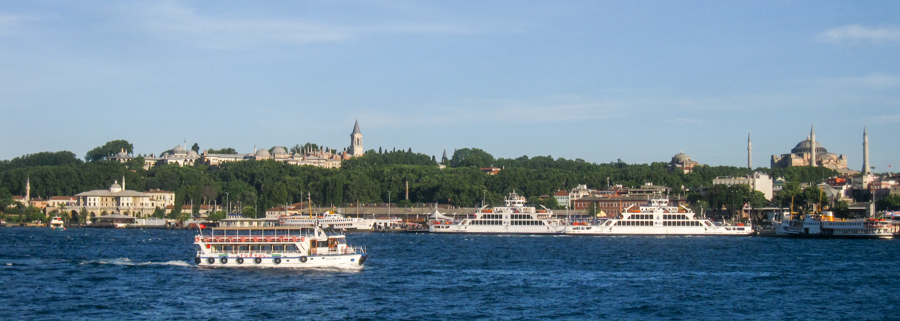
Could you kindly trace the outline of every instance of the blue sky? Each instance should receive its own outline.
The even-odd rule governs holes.
[[[204,149],[231,147],[248,154],[256,147],[289,146],[310,142],[335,148],[348,147],[354,120],[359,120],[366,149],[408,149],[439,157],[444,149],[476,147],[503,158],[542,155],[600,163],[621,160],[630,163],[666,161],[681,150],[702,164],[746,166],[746,133],[753,132],[753,167],[768,166],[771,155],[786,153],[807,136],[814,123],[818,141],[831,152],[848,155],[850,168],[861,169],[863,128],[870,130],[870,162],[879,172],[900,164],[900,58],[900,2],[894,1],[390,1],[280,1],[276,2],[196,1],[7,1],[0,3],[0,111],[3,115],[0,160],[37,152],[69,150],[81,157],[89,150],[116,138],[130,141],[138,154],[156,154],[187,141]]]

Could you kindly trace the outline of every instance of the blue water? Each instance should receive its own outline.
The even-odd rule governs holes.
[[[789,319],[854,320],[900,318],[894,306],[900,278],[900,240],[811,240],[758,237],[593,237],[356,233],[347,235],[351,245],[366,245],[371,256],[363,270],[357,272],[246,268],[242,269],[197,268],[193,264],[193,230],[71,229],[53,232],[47,228],[0,228],[0,320],[84,320],[107,319],[151,320],[168,319],[217,320],[237,319],[396,320],[666,319],[679,320]]]

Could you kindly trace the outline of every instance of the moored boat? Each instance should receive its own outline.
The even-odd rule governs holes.
[[[55,216],[57,217],[52,217],[49,226],[52,230],[65,230],[64,221],[60,218],[62,217]]]
[[[455,219],[441,215],[437,213],[432,215],[433,219],[429,221],[429,232],[440,233],[485,233],[508,234],[564,234],[566,225],[563,219],[555,217],[552,211],[546,209],[538,210],[534,207],[525,206],[525,198],[513,192],[505,200],[505,205],[491,208],[482,207],[474,214],[474,218]]]
[[[579,235],[723,235],[744,236],[754,234],[752,226],[740,223],[736,225],[718,225],[707,219],[698,219],[690,209],[683,206],[669,206],[667,198],[650,199],[648,206],[629,207],[623,212],[621,218],[614,218],[596,222],[592,224],[574,224],[566,227],[566,234]]]
[[[213,228],[205,235],[200,232],[195,238],[194,242],[199,248],[193,261],[200,266],[211,267],[272,267],[361,269],[368,255],[365,248],[347,245],[345,235],[329,234],[318,225],[292,226],[281,226],[266,220],[237,219],[219,221],[221,226]]]
[[[893,238],[896,228],[890,220],[880,219],[835,219],[832,212],[825,211],[820,214],[807,214],[800,217],[783,219],[776,227],[776,232],[781,236],[808,238]]]

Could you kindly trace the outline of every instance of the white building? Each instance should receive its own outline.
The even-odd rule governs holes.
[[[99,216],[104,212],[109,213],[118,213],[138,218],[150,216],[158,208],[164,209],[166,206],[174,204],[175,194],[171,192],[156,190],[147,193],[130,190],[125,190],[123,186],[116,181],[108,190],[95,190],[79,193],[74,196],[77,202],[74,209],[79,211],[83,208],[86,212],[81,214],[91,218]]]
[[[725,185],[729,186],[741,184],[747,185],[751,187],[751,189],[762,192],[765,196],[767,200],[771,200],[773,196],[773,179],[766,174],[759,172],[757,172],[745,177],[733,177],[729,176],[723,177],[716,177],[713,181],[713,185]]]

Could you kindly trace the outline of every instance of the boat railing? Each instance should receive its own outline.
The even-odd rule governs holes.
[[[308,237],[302,236],[201,236],[197,236],[194,241],[202,241],[206,243],[221,242],[243,243],[256,242],[305,242]]]

